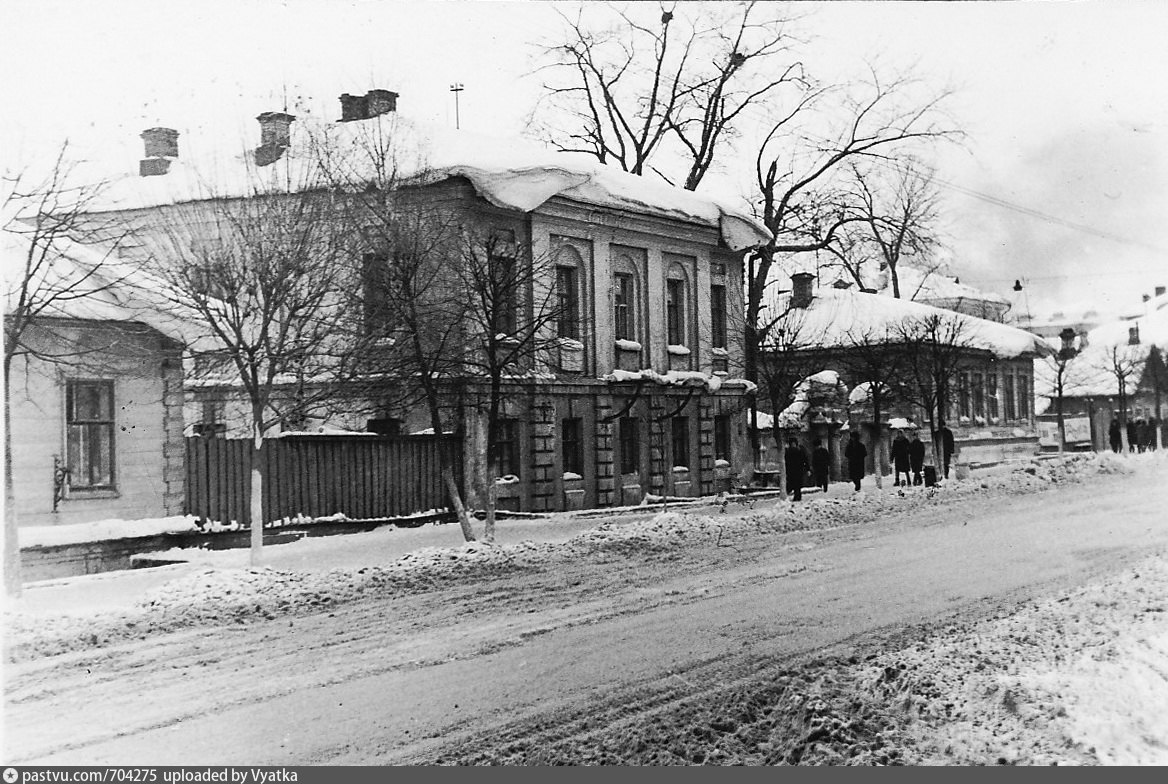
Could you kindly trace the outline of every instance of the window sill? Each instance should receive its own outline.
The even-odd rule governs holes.
[[[88,489],[84,488],[70,488],[67,497],[61,500],[65,502],[74,501],[116,499],[121,497],[120,492],[115,489],[103,488]]]

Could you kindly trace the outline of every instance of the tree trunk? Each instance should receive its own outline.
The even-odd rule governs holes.
[[[463,504],[457,483],[455,479],[452,467],[443,460],[441,472],[453,506],[465,541],[469,543],[476,540],[467,510]]]
[[[873,382],[872,392],[873,406],[874,447],[873,451],[875,468],[874,473],[876,489],[883,489],[884,441],[881,424],[881,406],[879,386],[879,382]]]
[[[252,567],[259,567],[262,563],[264,515],[263,502],[264,460],[266,456],[261,426],[258,422],[253,424],[253,438],[252,461],[250,474],[251,482],[249,504],[251,523],[250,550],[250,562]]]
[[[15,495],[13,471],[13,453],[12,446],[9,365],[9,357],[6,357],[4,371],[4,416],[5,480],[6,502],[4,516],[4,553],[3,564],[5,589],[6,595],[12,598],[18,598],[22,592],[21,565],[17,515],[15,509]]]
[[[1065,452],[1066,441],[1065,428],[1065,424],[1063,408],[1063,392],[1060,384],[1057,390],[1058,396],[1057,400],[1058,446],[1058,453],[1061,457]]]

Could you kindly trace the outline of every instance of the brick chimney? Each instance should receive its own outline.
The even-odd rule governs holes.
[[[167,173],[172,159],[178,158],[178,149],[177,142],[179,131],[169,128],[157,127],[144,130],[140,136],[144,143],[144,157],[140,162],[140,176],[152,176],[163,175]]]
[[[1129,332],[1128,345],[1140,345],[1139,325],[1137,324],[1129,328]]]
[[[356,96],[346,93],[340,96],[341,107],[342,111],[341,122],[357,120],[367,119],[368,115],[368,102],[366,96]]]
[[[294,116],[280,112],[266,112],[257,116],[261,129],[261,146],[278,146],[287,147],[290,143],[290,127],[295,118]]]
[[[292,115],[280,112],[266,112],[257,116],[261,131],[261,144],[254,152],[255,163],[259,166],[266,166],[278,160],[290,144],[290,125],[296,118]]]
[[[374,89],[367,92],[366,99],[368,117],[373,117],[396,111],[396,101],[398,97],[398,93],[387,90],[381,89]]]
[[[795,308],[805,308],[809,306],[813,297],[812,290],[812,283],[815,277],[813,274],[805,272],[796,273],[791,276],[792,282],[791,306]]]
[[[389,90],[381,89],[374,89],[367,92],[366,96],[355,96],[347,93],[340,95],[341,109],[341,122],[367,119],[396,111],[396,101],[400,94]]]

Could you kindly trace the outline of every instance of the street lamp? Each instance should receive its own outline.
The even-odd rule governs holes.
[[[1074,344],[1076,333],[1072,327],[1066,327],[1059,334],[1061,345],[1056,357],[1056,376],[1057,416],[1059,439],[1059,454],[1062,455],[1065,451],[1065,426],[1063,404],[1067,364],[1078,355],[1078,350]]]

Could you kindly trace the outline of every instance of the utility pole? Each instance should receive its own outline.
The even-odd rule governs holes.
[[[464,90],[463,84],[456,82],[450,86],[450,91],[454,93],[456,113],[456,129],[460,129],[459,98],[459,93]]]

